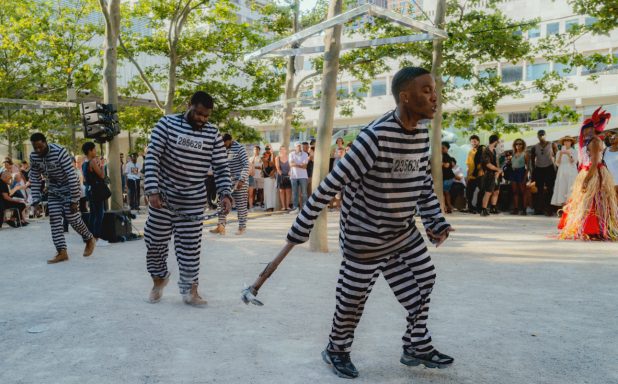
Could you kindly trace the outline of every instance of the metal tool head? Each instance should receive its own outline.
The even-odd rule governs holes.
[[[259,306],[263,306],[264,304],[260,301],[255,296],[257,293],[253,287],[252,285],[251,287],[247,287],[242,291],[241,298],[244,303],[248,305],[250,303]]]

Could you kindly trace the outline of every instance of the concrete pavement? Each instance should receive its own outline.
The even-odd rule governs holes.
[[[334,294],[340,257],[336,245],[338,228],[335,214],[330,214],[330,254],[310,253],[306,245],[295,248],[258,295],[265,307],[245,306],[240,300],[242,285],[251,283],[284,243],[284,237],[294,215],[278,215],[251,220],[245,237],[233,236],[234,223],[224,238],[204,232],[200,291],[210,304],[203,310],[183,305],[175,283],[179,272],[173,254],[168,261],[173,276],[160,304],[145,302],[152,283],[145,270],[145,246],[142,240],[99,247],[91,258],[82,257],[83,244],[73,231],[68,237],[70,261],[56,265],[44,263],[54,253],[47,220],[37,221],[24,229],[0,229],[0,341],[0,383],[342,383],[321,360],[320,353],[326,344],[334,305]],[[558,241],[552,238],[557,219],[500,215],[484,219],[455,213],[448,218],[457,230],[443,247],[431,250],[438,276],[432,299],[429,325],[436,348],[455,357],[455,366],[444,370],[405,367],[398,362],[406,316],[382,278],[377,281],[356,334],[352,358],[361,374],[355,383],[549,383],[618,383],[616,364],[618,353],[618,243]]]

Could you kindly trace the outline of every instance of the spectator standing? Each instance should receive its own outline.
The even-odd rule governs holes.
[[[456,202],[458,197],[461,196],[465,201],[466,189],[466,183],[465,176],[461,167],[457,163],[455,158],[452,158],[454,166],[452,170],[454,175],[453,183],[450,192],[451,200],[452,204]]]
[[[277,186],[276,177],[277,173],[275,165],[275,158],[270,146],[265,146],[265,151],[262,157],[263,174],[264,184],[263,194],[264,196],[264,210],[274,210],[276,206],[277,194]]]
[[[467,184],[466,195],[467,207],[466,211],[470,213],[477,213],[477,208],[481,204],[474,205],[473,203],[474,193],[478,186],[478,180],[483,175],[478,173],[481,172],[481,166],[480,162],[475,162],[475,159],[480,141],[479,137],[476,135],[471,135],[469,141],[471,146],[471,150],[468,153],[466,161],[467,171],[466,186]]]
[[[483,150],[482,159],[483,176],[481,177],[479,199],[482,195],[482,203],[481,216],[489,216],[488,206],[491,198],[497,186],[497,178],[502,174],[502,170],[498,167],[497,160],[496,147],[499,142],[499,137],[495,134],[490,136],[489,141],[489,145]]]
[[[446,141],[441,143],[442,157],[443,188],[443,193],[444,201],[446,208],[446,213],[448,214],[452,213],[452,208],[451,193],[450,193],[453,183],[455,176],[453,169],[455,164],[452,157],[448,153],[450,148],[450,144]]]
[[[529,164],[529,156],[526,150],[526,144],[524,140],[518,137],[513,143],[513,154],[511,160],[511,164],[512,172],[510,176],[511,186],[513,197],[513,209],[512,214],[517,214],[526,215],[526,208],[528,204],[526,197],[526,185],[528,177],[528,170],[526,164]]]
[[[280,147],[279,155],[275,159],[275,163],[277,174],[277,189],[279,190],[279,194],[281,206],[281,210],[287,210],[290,208],[291,192],[290,167],[287,148],[283,147]]]
[[[124,154],[120,153],[119,157],[120,157],[121,177],[121,184],[122,192],[123,194],[127,193],[127,186],[126,188],[127,182],[127,178],[125,166]]]
[[[248,201],[249,209],[252,210],[256,200],[256,195],[259,195],[259,190],[263,188],[262,161],[260,153],[261,149],[257,144],[253,149],[253,154],[249,160],[249,176],[248,180],[249,184],[248,191]]]
[[[333,152],[333,157],[334,159],[338,159],[341,157],[340,154],[340,149],[343,149],[343,153],[345,153],[344,140],[342,137],[338,137],[336,140],[336,147],[334,151]]]
[[[290,176],[292,187],[292,195],[293,211],[298,213],[306,201],[307,199],[307,194],[308,174],[306,169],[309,161],[309,155],[302,150],[302,142],[295,142],[295,151],[289,155],[290,167]]]
[[[101,238],[103,217],[104,217],[104,200],[98,199],[94,192],[97,185],[105,182],[105,176],[101,166],[101,162],[97,155],[96,145],[92,142],[87,142],[82,145],[82,151],[87,158],[82,165],[82,169],[84,184],[86,188],[86,196],[90,213],[88,217],[88,227],[97,241],[97,246],[105,246],[109,243]]]
[[[551,196],[554,186],[556,175],[555,164],[555,155],[557,151],[557,147],[555,143],[546,142],[546,132],[540,129],[537,134],[539,142],[531,148],[530,155],[530,165],[529,167],[532,171],[532,180],[536,183],[537,191],[534,207],[535,207],[535,214],[540,215],[544,213],[547,217],[552,215],[551,202]]]
[[[618,193],[618,134],[612,133],[608,133],[608,137],[610,146],[605,149],[603,158],[608,170],[612,174],[615,188],[617,195]]]
[[[140,203],[140,197],[141,185],[140,187],[142,165],[137,162],[137,153],[133,153],[129,155],[129,160],[126,164],[124,172],[128,189],[128,198],[129,206],[131,210],[139,211]]]
[[[556,156],[556,164],[558,168],[551,201],[551,205],[562,208],[562,207],[567,201],[572,192],[572,188],[578,173],[577,168],[577,151],[573,147],[576,142],[575,137],[565,136],[558,141],[561,147]]]

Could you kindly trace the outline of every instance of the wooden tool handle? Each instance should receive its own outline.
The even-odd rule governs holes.
[[[283,260],[289,253],[295,245],[295,244],[288,242],[275,258],[267,265],[253,284],[252,287],[255,291],[255,295],[266,280],[272,275],[279,265]]]

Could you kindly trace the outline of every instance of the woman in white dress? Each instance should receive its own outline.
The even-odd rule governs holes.
[[[253,208],[256,198],[257,192],[263,188],[262,160],[260,154],[261,148],[256,145],[253,149],[253,156],[249,160],[249,183],[248,196],[249,210],[253,210]]]
[[[577,168],[577,151],[572,147],[576,141],[575,137],[565,136],[558,141],[561,147],[560,151],[556,154],[556,164],[558,168],[553,194],[551,201],[551,205],[561,207],[565,204],[571,194],[572,188],[578,173]]]
[[[264,187],[264,209],[270,211],[274,210],[276,206],[277,196],[276,181],[275,176],[276,172],[274,159],[274,155],[271,150],[270,146],[266,145],[264,154],[262,156],[262,168]]]

